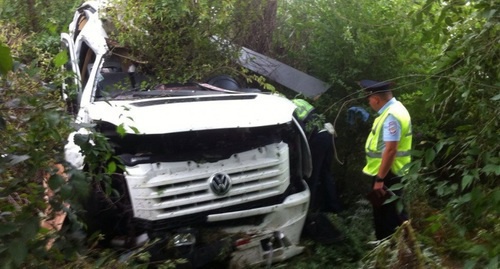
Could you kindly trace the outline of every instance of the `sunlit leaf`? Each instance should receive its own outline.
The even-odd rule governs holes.
[[[110,161],[112,162],[109,162],[107,168],[107,172],[110,173],[110,174],[115,172],[117,167],[115,162],[114,161]]]
[[[126,131],[123,124],[120,124],[120,125],[116,127],[116,130],[118,134],[120,137],[124,137],[126,133]]]
[[[8,72],[12,70],[13,66],[13,60],[11,54],[10,48],[3,44],[0,44],[0,74],[3,75],[7,74]]]
[[[66,51],[61,51],[55,56],[53,60],[54,64],[56,67],[60,67],[67,63],[68,61],[68,56]]]

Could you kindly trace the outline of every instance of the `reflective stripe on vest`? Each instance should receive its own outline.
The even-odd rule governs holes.
[[[383,140],[383,124],[389,115],[393,116],[397,119],[401,126],[401,137],[399,142],[395,159],[391,167],[392,172],[397,175],[402,175],[406,173],[402,168],[411,161],[411,157],[410,152],[412,144],[412,140],[411,119],[409,114],[405,107],[397,100],[395,103],[391,105],[380,115],[375,120],[371,131],[365,145],[366,159],[367,163],[363,169],[363,173],[373,176],[377,174],[382,162],[382,153],[385,147],[385,144]]]
[[[297,117],[300,121],[302,121],[307,118],[307,117],[311,112],[314,108],[313,106],[306,101],[302,99],[293,99],[292,101],[297,107],[295,111],[295,113]]]

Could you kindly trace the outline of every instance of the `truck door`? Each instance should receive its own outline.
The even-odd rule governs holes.
[[[71,73],[71,76],[67,78],[64,82],[62,86],[62,98],[66,101],[69,112],[76,115],[79,108],[79,103],[82,91],[81,79],[81,75],[75,50],[74,42],[70,36],[70,35],[66,33],[61,33],[61,42],[63,49],[66,49],[68,56],[68,62],[64,65],[65,71]]]

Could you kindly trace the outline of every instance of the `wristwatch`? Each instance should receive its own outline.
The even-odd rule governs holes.
[[[379,177],[378,175],[376,176],[375,177],[375,182],[384,182],[384,179]]]

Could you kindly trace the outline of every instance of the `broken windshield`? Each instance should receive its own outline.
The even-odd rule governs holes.
[[[97,74],[95,88],[95,96],[96,100],[126,100],[147,98],[160,97],[186,96],[216,94],[220,94],[222,89],[218,91],[196,83],[177,84],[161,84],[156,81],[153,76],[148,75],[141,71],[140,65],[123,56],[115,54],[109,56],[103,57],[103,62],[101,67]]]
[[[95,95],[96,99],[103,98],[114,98],[123,94],[128,95],[126,93],[146,90],[153,85],[153,78],[138,71],[137,64],[132,61],[131,60],[116,54],[111,53],[111,55],[103,58],[103,62],[101,67],[97,74]]]

